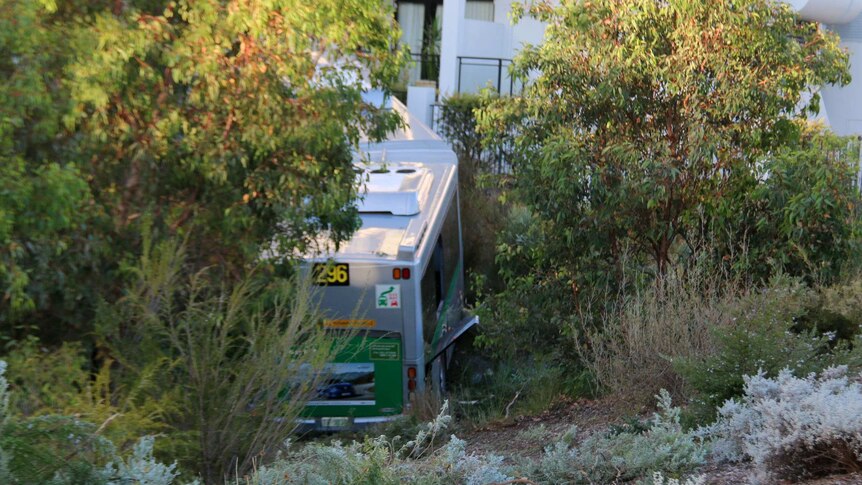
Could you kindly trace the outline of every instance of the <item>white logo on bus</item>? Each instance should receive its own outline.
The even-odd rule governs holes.
[[[401,308],[401,304],[400,285],[396,284],[389,284],[385,285],[376,285],[376,296],[375,300],[377,309],[392,309]]]

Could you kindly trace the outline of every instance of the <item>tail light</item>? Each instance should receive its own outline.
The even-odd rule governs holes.
[[[406,280],[410,280],[411,272],[410,268],[392,268],[392,278],[396,280],[400,280],[401,279]]]
[[[408,367],[407,371],[408,381],[408,390],[412,392],[416,389],[416,381],[417,371],[415,367]]]

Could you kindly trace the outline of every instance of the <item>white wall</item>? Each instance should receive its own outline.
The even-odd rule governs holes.
[[[833,131],[841,135],[855,135],[862,134],[862,0],[789,0],[788,3],[799,12],[802,18],[823,23],[841,37],[841,46],[849,51],[852,83],[845,87],[823,86],[820,91],[822,97],[820,118],[827,122]]]
[[[862,42],[842,42],[842,46],[846,47],[852,51],[850,71],[853,81],[848,86],[842,87],[826,86],[821,89],[821,111],[825,111],[825,117],[828,123],[835,132],[840,135],[862,135],[862,55]]]
[[[799,12],[802,17],[809,20],[830,24],[839,23],[845,23],[853,19],[862,12],[862,0],[784,0],[792,7]]]
[[[483,21],[464,18],[464,10],[465,0],[444,0],[443,11],[443,45],[441,51],[440,95],[444,97],[456,93],[459,87],[458,57],[483,57],[505,59],[512,59],[517,51],[526,43],[540,44],[544,34],[544,25],[532,19],[524,19],[514,26],[510,22],[511,0],[494,0],[494,22]],[[512,84],[508,74],[508,63],[504,63],[502,71],[498,77],[499,66],[498,62],[470,59],[463,59],[460,70],[460,92],[475,92],[486,86],[496,87],[499,81],[501,91],[508,92]],[[458,42],[447,42],[447,35],[451,39],[457,38]]]
[[[510,58],[512,54],[512,29],[505,25],[493,22],[464,19],[463,24],[462,44],[458,50],[459,56]]]
[[[439,84],[439,91],[442,98],[457,92],[457,59],[461,43],[461,37],[463,30],[463,24],[465,20],[465,0],[444,0],[442,16],[440,65]]]

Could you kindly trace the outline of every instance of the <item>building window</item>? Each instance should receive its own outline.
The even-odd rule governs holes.
[[[494,20],[494,1],[468,0],[465,6],[465,18],[468,19],[493,22]]]

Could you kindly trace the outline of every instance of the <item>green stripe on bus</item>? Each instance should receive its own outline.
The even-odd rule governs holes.
[[[446,296],[444,299],[440,314],[441,317],[447,315],[449,307],[457,285],[458,277],[461,273],[463,264],[463,260],[459,260],[454,276],[451,279],[449,284]],[[445,318],[438,318],[433,338],[432,340],[430,352],[426,353],[426,361],[434,353],[442,333],[442,329]]]

